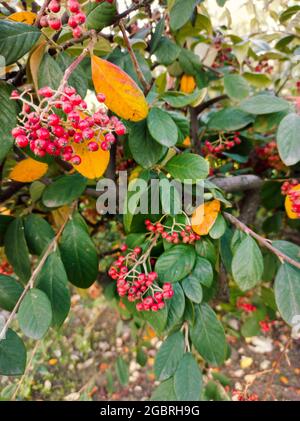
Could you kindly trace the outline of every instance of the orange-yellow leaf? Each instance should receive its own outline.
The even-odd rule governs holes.
[[[148,114],[148,106],[144,94],[130,76],[117,66],[107,61],[96,56],[92,56],[92,78],[96,92],[105,94],[106,98],[106,104],[108,108],[120,117],[129,120],[137,122],[146,118]]]
[[[207,235],[214,224],[218,215],[220,211],[221,203],[217,200],[212,200],[214,201],[207,202],[201,205],[197,208],[192,216],[191,224],[192,224],[193,231],[200,235]]]
[[[31,182],[37,180],[43,176],[47,172],[48,168],[48,164],[37,161],[31,158],[27,158],[19,162],[12,170],[9,175],[9,178],[15,181],[27,183],[27,182]]]
[[[183,146],[188,147],[192,146],[190,137],[188,135],[184,140],[182,144]]]
[[[38,72],[41,61],[42,60],[47,43],[48,42],[44,40],[36,47],[30,55],[29,58],[29,66],[31,77],[33,81],[36,92],[38,89]]]
[[[37,16],[35,13],[28,11],[23,11],[21,12],[17,12],[12,14],[8,17],[9,19],[17,22],[21,22],[26,24],[31,25],[35,22]]]
[[[74,166],[74,169],[89,179],[93,179],[101,177],[104,173],[108,165],[110,157],[110,151],[104,151],[100,148],[95,152],[90,152],[87,147],[88,143],[92,140],[88,140],[80,144],[72,143],[72,146],[75,154],[80,156],[81,160],[81,164]]]
[[[293,212],[292,207],[292,203],[288,195],[287,194],[285,201],[285,206],[286,212],[289,218],[292,219],[299,219],[297,213]],[[295,186],[290,190],[295,191],[300,191],[300,184],[299,184]]]
[[[189,94],[193,92],[195,90],[196,86],[195,78],[193,76],[184,74],[181,79],[180,84],[180,90],[184,93]]]

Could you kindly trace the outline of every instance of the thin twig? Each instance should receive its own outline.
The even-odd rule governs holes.
[[[18,310],[21,303],[29,290],[34,287],[35,281],[38,275],[45,263],[48,257],[56,245],[58,240],[62,234],[63,231],[67,223],[75,208],[75,204],[73,204],[67,217],[62,225],[53,239],[49,244],[42,257],[38,264],[32,273],[30,278],[18,300],[15,306],[9,316],[0,333],[0,339],[3,338],[9,326]]]
[[[2,7],[4,7],[11,13],[15,13],[16,11],[16,9],[15,9],[9,5],[6,1],[1,1],[0,4],[4,6]]]
[[[195,109],[197,113],[198,114],[199,114],[207,108],[208,108],[216,103],[217,103],[223,100],[228,99],[228,96],[224,94],[211,99],[207,101],[202,103],[197,107]]]
[[[116,21],[118,21],[126,17],[131,13],[134,11],[139,9],[139,8],[147,6],[151,4],[154,0],[142,0],[142,1],[135,3],[132,4],[128,9],[121,13],[116,16]]]
[[[276,248],[272,246],[272,242],[270,240],[263,237],[256,233],[242,222],[238,219],[232,215],[226,212],[222,213],[226,219],[235,226],[242,231],[256,239],[260,245],[266,248],[276,255],[281,262],[286,262],[293,266],[298,268],[299,270],[300,268],[300,262],[297,261],[291,258]]]
[[[134,67],[138,77],[143,87],[145,94],[146,94],[150,91],[151,87],[146,80],[139,64],[135,54],[130,43],[130,41],[127,35],[126,30],[124,24],[122,20],[119,21],[119,26],[123,35],[124,40],[125,44],[130,56]]]

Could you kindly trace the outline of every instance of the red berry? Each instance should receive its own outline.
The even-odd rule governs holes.
[[[55,114],[52,114],[48,116],[48,124],[51,126],[57,126],[59,124],[60,120],[59,116]]]
[[[41,27],[47,27],[49,26],[48,21],[48,17],[46,16],[42,16],[40,20],[40,22],[39,22]]]
[[[48,7],[51,12],[56,13],[60,11],[60,3],[58,1],[54,0],[53,0],[50,2]]]
[[[78,25],[78,23],[76,19],[75,20],[75,16],[70,16],[68,20],[68,23],[69,27],[73,28],[74,30]]]
[[[56,31],[61,29],[62,25],[61,20],[57,18],[53,18],[55,19],[50,19],[48,22],[51,29],[56,30]]]
[[[116,139],[115,140],[115,136],[111,133],[107,133],[105,136],[105,141],[109,143],[114,143]]]
[[[84,13],[80,12],[78,13],[74,16],[74,17],[78,24],[84,24],[86,20],[86,17]]]
[[[81,143],[83,141],[83,137],[81,133],[80,132],[76,132],[74,135],[74,139],[73,139],[75,143]]]
[[[141,247],[135,247],[133,251],[134,251],[135,254],[140,254],[142,251]]]
[[[25,148],[29,143],[29,141],[27,137],[23,135],[18,135],[16,138],[16,142],[17,146],[19,146],[21,148]]]
[[[90,142],[89,141],[88,146],[89,151],[94,152],[98,151],[99,147],[98,143],[96,142]]]
[[[78,13],[80,10],[80,5],[78,1],[74,0],[68,2],[68,5],[70,12],[74,13]]]
[[[97,97],[97,99],[100,103],[104,103],[106,99],[105,95],[102,93],[98,93],[96,97]]]
[[[71,159],[72,164],[75,165],[79,165],[81,164],[81,160],[80,156],[76,155],[74,155]]]
[[[44,87],[38,90],[38,94],[41,96],[49,98],[53,96],[53,92],[51,88],[47,86],[45,87]]]
[[[11,131],[13,137],[16,138],[17,136],[24,135],[26,134],[25,130],[20,127],[14,127],[16,128],[12,129],[12,133]]]
[[[109,144],[107,142],[103,141],[101,144],[101,149],[104,151],[108,151],[110,148]]]
[[[82,134],[84,139],[89,140],[93,138],[95,133],[94,132],[92,129],[88,128],[84,130],[83,130]]]
[[[73,29],[72,33],[74,38],[78,38],[77,39],[81,37],[83,32],[81,28],[78,26],[74,29]]]
[[[121,136],[126,134],[126,129],[124,125],[120,125],[116,127],[115,131],[117,135]]]

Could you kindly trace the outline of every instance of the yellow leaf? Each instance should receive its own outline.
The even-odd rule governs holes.
[[[66,219],[70,213],[71,209],[71,206],[65,205],[61,207],[52,211],[51,213],[52,221],[56,228],[59,229],[63,225],[66,220]]]
[[[110,158],[110,151],[104,151],[100,148],[95,152],[90,152],[87,146],[91,139],[79,144],[73,142],[72,145],[75,154],[80,156],[81,160],[81,164],[74,166],[74,169],[89,179],[93,179],[101,177],[104,173],[108,165]]]
[[[32,26],[35,21],[37,16],[35,13],[28,11],[23,11],[21,12],[17,12],[12,14],[8,17],[9,19],[17,22],[21,22]]]
[[[240,363],[240,367],[243,369],[249,368],[252,364],[253,363],[253,359],[250,357],[246,357],[244,355],[241,359]]]
[[[9,175],[9,178],[15,181],[27,183],[27,182],[31,182],[39,179],[47,172],[48,168],[48,164],[37,161],[31,158],[27,158],[19,162],[12,170]]]
[[[148,106],[144,94],[130,76],[117,66],[96,56],[92,56],[92,78],[96,92],[105,94],[106,98],[106,104],[108,108],[120,117],[129,120],[137,122],[146,118],[148,114]]]
[[[47,41],[42,41],[33,51],[30,55],[29,58],[29,66],[31,77],[33,81],[36,92],[38,89],[38,72],[41,61],[43,57],[45,48],[47,44]]]
[[[192,146],[191,140],[189,136],[185,138],[182,144],[183,146],[188,147]]]
[[[287,215],[290,219],[299,219],[297,213],[293,212],[292,207],[292,202],[288,195],[287,194],[285,201],[285,207]],[[295,186],[290,190],[295,191],[300,191],[300,184],[299,184]]]
[[[180,84],[180,90],[184,93],[188,94],[192,93],[195,89],[196,87],[196,83],[194,77],[189,75],[184,74],[181,79]]]
[[[197,208],[192,216],[191,224],[192,224],[193,231],[200,235],[207,235],[214,224],[218,215],[220,211],[220,202],[217,200],[212,200],[214,201],[207,202],[201,205]]]

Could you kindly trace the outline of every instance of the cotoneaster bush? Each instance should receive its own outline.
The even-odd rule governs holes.
[[[116,303],[122,314],[140,330],[149,325],[163,341],[155,359],[154,372],[159,383],[152,400],[190,400],[217,399],[256,400],[261,398],[248,391],[229,391],[216,380],[207,380],[207,367],[221,367],[230,357],[230,347],[225,334],[248,337],[269,332],[280,317],[295,331],[300,312],[300,250],[299,245],[300,185],[298,28],[299,5],[268,7],[276,29],[250,32],[247,36],[233,33],[230,22],[221,25],[209,16],[207,0],[134,0],[127,10],[120,12],[116,1],[45,1],[24,9],[20,2],[15,11],[1,3],[0,38],[1,73],[0,90],[0,127],[1,193],[0,236],[3,258],[0,270],[0,308],[5,311],[4,323],[0,328],[0,375],[21,376],[26,370],[28,339],[42,340],[50,329],[61,328],[70,310],[70,284],[85,290],[98,280],[102,257],[95,244],[92,220],[101,220],[102,216],[95,213],[96,199],[101,193],[96,190],[96,182],[106,176],[118,183],[116,169],[129,172],[126,200],[116,206],[124,206],[122,229],[126,243],[107,253],[112,255],[112,265],[106,269],[111,282],[105,288],[105,295]],[[180,211],[183,198],[179,191],[168,187],[173,180],[189,187],[189,210],[198,202],[193,212]],[[153,212],[140,213],[141,203],[153,204],[150,188],[153,181],[160,182],[157,192],[158,205]],[[240,319],[239,327],[235,329],[228,323],[232,314]],[[215,8],[226,8],[226,1],[215,0]],[[200,203],[196,186],[200,183],[204,192]],[[261,25],[257,14],[251,24],[255,27]],[[121,215],[109,214],[104,217],[120,220]]]

